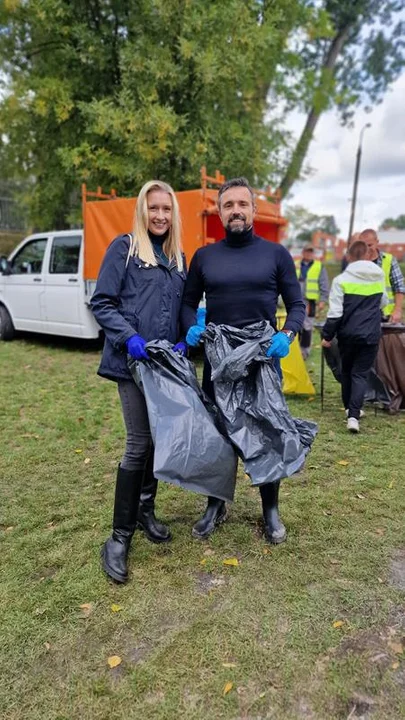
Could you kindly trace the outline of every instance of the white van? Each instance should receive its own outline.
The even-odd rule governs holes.
[[[0,340],[11,340],[16,330],[37,332],[69,337],[93,339],[98,338],[100,329],[90,309],[89,302],[96,283],[85,281],[83,274],[84,256],[83,230],[69,230],[34,234],[24,239],[8,258],[0,257]]]

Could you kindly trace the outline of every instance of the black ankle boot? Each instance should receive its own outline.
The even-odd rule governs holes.
[[[197,521],[192,530],[192,537],[199,539],[205,539],[211,535],[215,531],[216,527],[225,521],[227,516],[226,505],[224,501],[214,497],[208,497],[208,503],[204,514],[201,519]]]
[[[130,545],[135,528],[143,477],[143,469],[137,470],[127,470],[119,466],[117,474],[113,522],[113,531],[111,536],[104,544],[101,549],[102,567],[109,577],[120,583],[125,583],[128,578],[127,558]]]
[[[265,484],[260,486],[260,492],[262,501],[265,536],[268,542],[275,544],[279,544],[285,541],[287,536],[286,529],[280,518],[278,508],[278,501],[280,481]]]
[[[137,523],[137,527],[143,531],[148,540],[155,543],[163,543],[171,541],[172,537],[169,528],[157,520],[155,514],[155,499],[158,485],[158,481],[153,474],[153,451],[148,459],[145,469],[138,513]]]

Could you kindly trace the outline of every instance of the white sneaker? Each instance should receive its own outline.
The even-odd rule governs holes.
[[[347,421],[347,428],[350,432],[354,433],[358,433],[359,431],[359,422],[356,418],[350,417],[349,417]]]
[[[360,418],[363,418],[365,416],[365,412],[362,410],[360,410]],[[347,419],[349,416],[349,410],[347,409],[346,408],[345,412]]]

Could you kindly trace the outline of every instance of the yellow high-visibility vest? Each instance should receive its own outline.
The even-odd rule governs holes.
[[[316,259],[309,268],[307,273],[305,285],[305,299],[310,300],[319,301],[320,297],[319,286],[319,278],[321,273],[322,267],[322,263]],[[296,267],[297,277],[300,278],[301,266],[300,261],[296,261]]]
[[[390,281],[390,276],[393,256],[389,253],[384,253],[382,259],[382,269],[384,273],[385,277],[385,292],[388,298],[389,303],[383,309],[383,314],[389,317],[395,309],[395,298],[393,290]]]

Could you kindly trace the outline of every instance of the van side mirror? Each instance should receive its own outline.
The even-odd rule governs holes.
[[[11,275],[12,271],[11,266],[8,260],[5,256],[0,256],[0,270],[1,274],[6,275]]]

